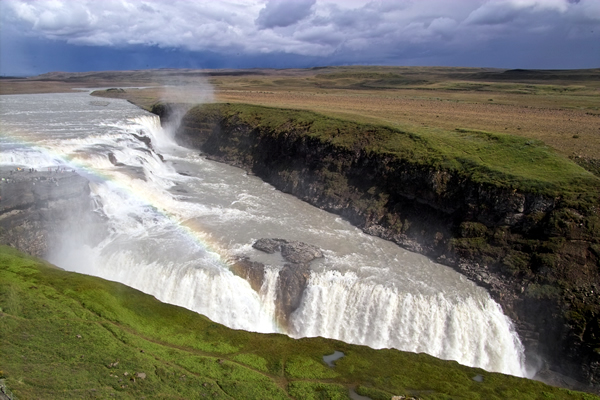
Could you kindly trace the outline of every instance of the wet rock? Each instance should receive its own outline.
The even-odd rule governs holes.
[[[158,156],[160,160],[164,162],[164,158],[161,154],[156,152],[152,144],[151,139],[143,134],[143,132],[138,132],[141,134],[132,134],[136,139],[145,144],[147,149],[151,150],[153,152]],[[181,174],[184,175],[186,174]]]
[[[144,143],[148,148],[153,150],[152,143],[150,138],[146,136],[136,134],[132,134],[135,138]]]
[[[253,247],[264,252],[271,254],[280,251],[283,258],[289,262],[284,265],[279,274],[276,299],[277,297],[277,318],[280,323],[287,325],[289,317],[301,304],[302,297],[310,275],[309,263],[315,259],[323,257],[323,253],[318,247],[298,241],[294,241],[282,239],[270,239],[264,238],[254,242]],[[254,271],[258,271],[257,267],[253,265]]]
[[[308,264],[285,264],[279,275],[279,280],[277,290],[277,317],[280,323],[284,323],[287,325],[289,317],[301,304],[303,293],[306,288],[310,272]]]
[[[122,163],[118,162],[115,155],[111,152],[112,153],[108,153],[108,158],[112,165],[113,164],[115,166],[126,166]]]
[[[265,268],[263,263],[250,261],[248,258],[240,258],[234,262],[231,268],[233,273],[247,280],[250,284],[254,291],[259,292],[264,280]]]
[[[309,263],[315,259],[323,257],[323,253],[318,247],[298,241],[293,241],[282,239],[272,239],[264,238],[254,242],[253,247],[269,254],[280,252],[288,263],[284,264],[279,272],[276,291],[276,317],[281,325],[288,325],[289,316],[300,306],[310,273]],[[263,263],[251,261],[247,256],[236,260],[232,266],[232,272],[246,279],[255,291],[259,292],[264,282],[265,272],[265,267]]]
[[[288,324],[289,317],[299,306],[310,275],[309,264],[304,264],[286,263],[282,268],[279,273],[276,291],[276,317],[280,324],[284,325]],[[243,258],[236,261],[232,267],[232,271],[237,275],[242,277],[247,280],[255,291],[259,292],[264,282],[265,268],[264,264],[257,262],[253,262],[246,258]]]
[[[283,239],[260,239],[253,244],[254,248],[270,254],[280,251],[285,260],[291,263],[298,264],[309,263],[315,259],[323,257],[322,251],[318,247],[298,241],[291,241]]]
[[[282,246],[281,255],[288,261],[292,263],[298,264],[309,263],[315,259],[324,257],[321,250],[315,246],[300,242],[288,242]]]
[[[253,244],[253,248],[257,249],[266,253],[271,254],[281,250],[281,239],[259,239]]]

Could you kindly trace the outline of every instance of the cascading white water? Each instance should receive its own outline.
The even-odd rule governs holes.
[[[516,375],[521,375],[522,348],[516,336],[512,333],[510,322],[495,302],[487,296],[467,297],[458,301],[448,298],[442,293],[424,295],[410,293],[398,288],[361,280],[354,272],[341,273],[337,271],[312,274],[302,305],[293,315],[293,335],[297,337],[312,336],[323,336],[377,348],[395,348],[413,352],[423,352],[445,359],[459,360],[463,364]]]
[[[264,280],[259,292],[260,297],[265,313],[271,317],[272,321],[274,321],[274,317],[276,310],[276,294],[279,275],[279,268],[268,266],[265,269]]]
[[[264,237],[279,237],[311,243],[324,249],[326,257],[311,266],[311,276],[300,307],[290,316],[291,336],[324,336],[378,348],[387,347],[426,353],[489,370],[524,376],[523,349],[508,319],[487,293],[450,269],[384,241],[364,234],[344,221],[282,193],[238,169],[208,161],[196,152],[178,147],[162,129],[158,119],[122,101],[112,100],[106,108],[93,107],[87,94],[2,96],[3,148],[0,159],[3,166],[20,165],[39,168],[61,164],[74,168],[91,179],[92,194],[100,212],[105,216],[109,235],[92,249],[77,241],[78,232],[65,232],[65,245],[52,254],[51,261],[66,269],[92,274],[121,282],[156,296],[160,300],[192,309],[230,327],[263,332],[276,332],[275,307],[280,258],[263,254],[251,248],[252,241]],[[267,264],[263,285],[257,294],[248,282],[230,272],[226,259],[240,254]],[[151,139],[152,149],[139,137]],[[49,124],[47,114],[54,116]]]

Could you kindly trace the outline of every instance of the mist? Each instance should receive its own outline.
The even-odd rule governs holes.
[[[393,347],[402,350],[421,352],[498,372],[528,377],[522,346],[512,324],[488,293],[449,268],[434,263],[423,256],[405,251],[394,244],[365,234],[342,219],[285,194],[242,170],[207,160],[196,151],[176,146],[172,136],[179,120],[163,130],[159,118],[121,100],[112,100],[104,107],[95,107],[86,93],[65,96],[65,103],[53,106],[51,95],[31,97],[26,106],[35,110],[55,107],[53,112],[64,119],[55,133],[43,118],[31,129],[49,150],[60,155],[90,180],[89,195],[82,196],[90,206],[82,213],[69,210],[67,219],[54,233],[56,242],[48,259],[67,270],[89,274],[120,282],[154,296],[162,301],[188,308],[232,328],[252,331],[285,333],[296,337],[323,336],[378,348]],[[246,280],[232,272],[228,260],[244,256],[256,261],[260,256],[252,246],[256,239],[278,237],[319,245],[326,257],[313,262],[299,308],[287,316],[287,324],[279,324],[276,316],[280,263],[272,261],[267,265],[264,288],[256,292]],[[212,93],[200,85],[186,87],[184,82],[172,82],[163,92],[165,101],[188,96],[196,101],[211,99]],[[193,103],[188,101],[182,104],[180,117]],[[88,111],[96,116],[93,121],[86,115]],[[64,137],[65,123],[71,133]]]

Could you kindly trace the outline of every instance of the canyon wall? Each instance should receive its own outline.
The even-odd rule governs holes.
[[[424,160],[417,162],[390,153],[369,150],[364,140],[357,139],[352,146],[338,144],[335,137],[328,138],[311,134],[311,124],[282,118],[277,128],[259,121],[241,118],[230,105],[212,105],[191,109],[181,121],[176,137],[180,144],[203,151],[207,157],[246,169],[281,190],[328,211],[338,214],[366,232],[394,242],[407,249],[427,255],[438,262],[452,267],[488,290],[513,320],[525,345],[530,363],[539,358],[542,376],[550,370],[593,386],[600,385],[600,301],[598,295],[600,288],[600,224],[597,205],[583,206],[562,196],[553,196],[480,182],[469,176]],[[172,115],[173,106],[158,104],[152,110],[165,121]],[[275,113],[274,109],[263,108],[263,113]]]
[[[91,237],[78,237],[79,241],[92,243],[102,235],[103,229],[98,216],[94,213],[88,180],[74,172],[38,171],[32,172],[3,169],[0,185],[0,244],[9,245],[34,256],[47,258],[53,249],[61,246],[66,239],[62,234],[69,231],[78,232]],[[82,227],[93,223],[98,229],[81,229]]]

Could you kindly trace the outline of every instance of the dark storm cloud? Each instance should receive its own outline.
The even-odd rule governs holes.
[[[515,8],[506,6],[497,2],[496,4],[488,4],[473,11],[466,20],[467,23],[478,25],[491,25],[504,24],[513,21],[519,14],[519,10]]]
[[[66,49],[73,64],[71,69],[78,69],[76,51],[85,49],[88,57],[97,48],[98,53],[116,51],[126,59],[128,52],[149,60],[156,53],[171,55],[170,65],[177,65],[177,56],[181,65],[214,65],[219,62],[260,67],[279,65],[317,65],[355,63],[362,64],[381,64],[462,65],[531,68],[579,68],[600,66],[600,0],[570,0],[410,0],[388,1],[347,0],[229,0],[220,2],[107,0],[47,1],[0,0],[0,71],[5,74],[15,70],[40,70],[56,61],[32,55],[42,41]],[[35,57],[36,67],[22,64]],[[153,65],[168,60],[154,60]]]
[[[269,0],[264,8],[260,10],[258,18],[256,20],[256,24],[262,29],[278,27],[286,27],[294,24],[307,17],[311,14],[311,9],[316,2],[316,0],[298,0],[294,1],[274,0]]]

